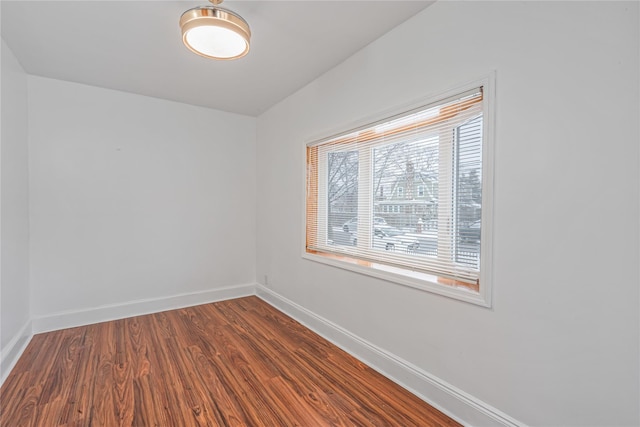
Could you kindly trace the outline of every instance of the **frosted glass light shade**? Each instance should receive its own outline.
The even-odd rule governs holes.
[[[236,59],[246,55],[249,51],[251,34],[248,24],[238,15],[223,8],[207,6],[191,9],[185,12],[180,19],[180,24],[182,31],[183,43],[193,52],[204,57],[216,59]]]

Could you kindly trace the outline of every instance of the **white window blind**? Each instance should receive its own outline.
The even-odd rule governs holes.
[[[480,250],[482,203],[483,97],[482,86],[474,89],[307,146],[306,252],[353,260],[364,265],[371,263],[387,265],[410,272],[420,272],[467,284],[478,286],[480,274]]]

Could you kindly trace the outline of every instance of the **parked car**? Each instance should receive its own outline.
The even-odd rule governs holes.
[[[343,224],[343,230],[348,233],[353,233],[357,232],[357,225],[358,219],[356,216]],[[387,225],[387,224],[386,220],[382,217],[374,217],[374,226],[383,226]]]
[[[460,227],[458,233],[459,231],[459,237],[461,242],[469,243],[478,242],[480,241],[481,231],[481,219],[465,226]]]
[[[373,248],[382,249],[389,251],[401,250],[407,252],[414,252],[419,248],[420,244],[419,240],[414,236],[403,234],[400,230],[387,226],[382,226],[374,228],[372,243]],[[352,233],[352,244],[357,246],[357,237]]]

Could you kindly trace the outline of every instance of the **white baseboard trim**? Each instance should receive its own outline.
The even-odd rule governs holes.
[[[268,303],[296,320],[408,390],[439,410],[461,423],[470,426],[498,426],[519,427],[525,425],[491,406],[416,366],[369,342],[261,285],[256,283],[256,295]]]
[[[2,349],[0,353],[0,386],[2,385],[20,357],[31,340],[32,336],[32,321],[28,320],[13,338]]]
[[[40,333],[103,322],[187,307],[225,300],[255,295],[255,284],[251,283],[190,293],[180,294],[167,297],[145,299],[117,304],[106,305],[79,310],[59,312],[50,315],[34,317],[32,320],[33,324],[33,333]]]

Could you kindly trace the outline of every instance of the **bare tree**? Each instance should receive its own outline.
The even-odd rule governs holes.
[[[335,237],[333,229],[357,214],[358,194],[358,151],[328,152],[328,227],[329,239],[334,240]]]

